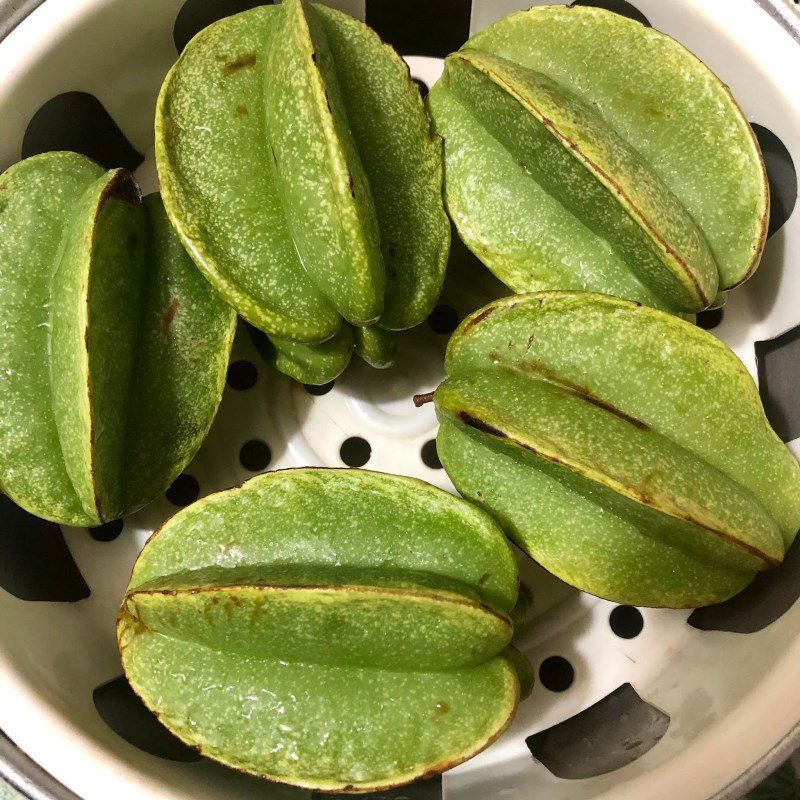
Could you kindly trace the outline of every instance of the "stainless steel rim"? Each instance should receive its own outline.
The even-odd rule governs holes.
[[[80,800],[82,799],[57,781],[47,772],[29,757],[6,736],[0,731],[0,776],[24,795],[32,800]]]
[[[791,0],[755,0],[755,2],[769,14],[800,44],[800,11],[798,11],[797,0],[793,4]]]
[[[81,800],[81,798],[59,782],[27,755],[0,730],[0,776],[30,800]],[[738,800],[783,763],[800,745],[800,720],[769,752],[708,800]],[[800,45],[800,13],[786,0],[753,0],[768,14]],[[0,0],[0,42],[35,9],[46,0]]]
[[[0,0],[0,42],[27,16],[37,7],[42,4],[45,0]]]

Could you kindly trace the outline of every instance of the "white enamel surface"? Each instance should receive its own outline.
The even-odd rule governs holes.
[[[701,633],[686,625],[687,612],[644,610],[645,630],[634,640],[617,639],[607,624],[613,605],[569,589],[523,559],[524,578],[534,586],[536,620],[519,642],[536,667],[549,655],[563,655],[574,665],[577,680],[567,692],[553,695],[540,685],[521,709],[510,731],[485,753],[444,777],[447,800],[600,800],[704,800],[720,790],[779,741],[800,719],[800,604],[759,634]],[[50,773],[86,800],[179,800],[302,797],[207,764],[179,764],[148,756],[112,733],[93,709],[92,689],[120,674],[112,623],[134,559],[149,532],[174,510],[164,499],[127,521],[124,534],[111,543],[97,543],[83,531],[67,531],[69,546],[93,593],[78,604],[27,603],[0,592],[0,727]],[[419,456],[422,445],[436,435],[432,408],[413,409],[411,394],[431,389],[441,377],[441,356],[446,338],[424,327],[403,338],[397,368],[386,372],[372,371],[357,361],[329,394],[318,397],[268,371],[241,330],[234,358],[247,358],[259,366],[258,384],[247,393],[227,389],[219,419],[189,472],[198,479],[204,493],[243,481],[250,474],[238,464],[239,447],[250,439],[265,439],[273,451],[272,468],[310,464],[341,466],[339,447],[348,436],[363,436],[373,446],[369,468],[414,475],[451,489],[443,472],[425,467]],[[148,156],[138,175],[147,191],[156,188],[152,159],[152,117],[160,81],[175,57],[171,26],[183,0],[47,0],[0,47],[0,166],[16,161],[27,121],[43,102],[62,91],[84,90],[97,96],[137,149]],[[775,131],[800,163],[800,48],[751,0],[635,0],[650,22],[690,47],[729,84],[750,118]],[[524,738],[575,714],[626,682],[673,718],[666,736],[652,751],[626,768],[590,781],[560,781],[530,757]],[[789,268],[800,263],[800,213],[769,241],[761,269],[745,287],[732,293],[719,334],[755,372],[753,341],[773,337],[799,322],[800,271]],[[463,314],[489,297],[482,277],[451,278],[447,299]],[[526,0],[473,0],[473,31],[512,10],[530,5]],[[431,83],[442,67],[437,59],[409,57],[412,74]],[[338,0],[336,5],[363,17],[362,0]]]

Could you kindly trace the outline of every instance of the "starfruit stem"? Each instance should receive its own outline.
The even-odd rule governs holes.
[[[424,405],[433,401],[434,397],[434,392],[429,392],[427,393],[418,394],[413,397],[414,405],[418,408]]]

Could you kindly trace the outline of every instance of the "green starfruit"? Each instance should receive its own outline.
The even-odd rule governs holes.
[[[503,298],[464,320],[447,346],[446,379],[433,394],[440,422],[437,453],[459,493],[494,515],[511,539],[550,572],[580,589],[622,604],[691,608],[728,599],[747,585],[757,572],[780,564],[800,525],[800,467],[769,426],[753,378],[732,352],[712,335],[668,313],[605,295],[574,292],[548,292]]]
[[[123,170],[106,171],[85,156],[57,151],[33,157],[16,164],[0,176],[0,365],[0,487],[10,498],[33,514],[65,524],[93,526],[138,510],[163,491],[191,459],[205,436],[220,402],[236,317],[199,275],[170,226],[159,197],[153,194],[142,203],[134,179]]]
[[[267,346],[260,348],[271,354],[266,356],[276,369],[304,384],[319,385],[332,381],[345,369],[350,360],[353,349],[353,329],[345,324],[331,339],[321,344],[312,345],[264,336]]]
[[[469,503],[417,480],[354,470],[299,469],[260,475],[236,489],[210,496],[180,512],[149,540],[136,564],[118,620],[118,640],[125,672],[133,688],[169,729],[203,754],[244,771],[289,784],[328,791],[358,792],[403,784],[461,763],[489,744],[509,724],[521,695],[530,689],[529,665],[509,644],[512,633],[511,615],[517,599],[517,568],[507,542],[493,520]]]
[[[295,0],[261,7],[219,21],[194,37],[168,76],[159,97],[156,124],[156,158],[167,212],[198,266],[221,294],[246,320],[276,340],[277,366],[310,384],[331,380],[334,361],[343,370],[353,349],[344,345],[346,325],[355,326],[356,350],[371,363],[384,367],[392,355],[389,332],[407,329],[425,320],[441,290],[449,246],[449,226],[441,196],[443,170],[440,141],[432,133],[419,93],[401,59],[362,23],[336,10]]]
[[[769,213],[768,183],[759,148],[751,127],[725,85],[698,59],[673,39],[627,18],[593,7],[543,6],[510,15],[477,34],[446,60],[443,76],[431,90],[428,102],[436,130],[444,139],[447,208],[463,240],[498,278],[516,292],[558,289],[604,292],[674,312],[696,312],[711,304],[717,293],[742,283],[757,267],[765,239]]]

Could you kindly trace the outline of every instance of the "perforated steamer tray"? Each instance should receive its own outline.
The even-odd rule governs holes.
[[[164,498],[130,518],[94,531],[63,529],[28,516],[0,495],[0,730],[0,771],[35,798],[88,800],[302,798],[310,795],[242,776],[194,756],[144,713],[123,680],[115,646],[114,618],[135,557],[152,528],[193,498],[240,482],[260,470],[302,465],[359,466],[416,476],[452,489],[434,454],[435,420],[432,408],[414,409],[411,396],[438,383],[446,335],[467,312],[481,305],[501,289],[457,242],[444,299],[426,324],[403,339],[397,366],[379,373],[356,361],[335,385],[311,392],[268,369],[246,328],[239,331],[222,409],[201,452]],[[800,546],[777,571],[760,577],[738,600],[697,612],[621,608],[568,588],[521,558],[524,579],[533,587],[533,618],[518,642],[538,672],[537,685],[508,732],[483,754],[439,779],[379,797],[463,800],[706,800],[738,797],[800,742]],[[155,190],[152,125],[157,90],[181,43],[225,10],[239,11],[259,3],[250,0],[0,0],[0,74],[0,171],[24,155],[46,149],[78,149],[110,165],[133,167],[145,191]],[[760,270],[745,287],[734,292],[724,312],[706,312],[699,321],[731,346],[757,377],[775,429],[800,454],[800,212],[792,214],[797,196],[796,164],[800,162],[800,38],[792,30],[793,9],[765,0],[637,0],[597,3],[645,20],[687,45],[730,85],[754,125],[765,153],[773,194],[771,233]],[[365,0],[337,0],[335,5],[369,22],[407,58],[413,75],[429,86],[436,79],[444,56],[479,28],[528,3],[509,0]]]

